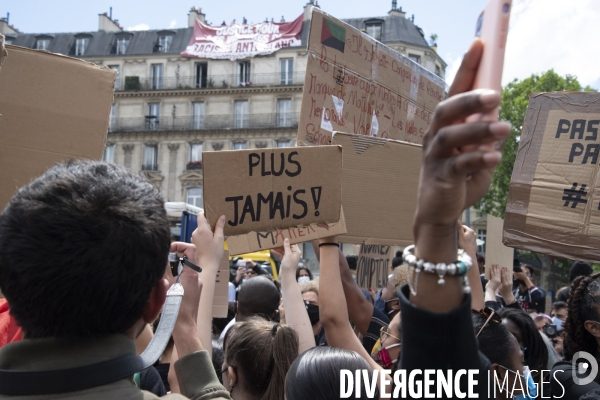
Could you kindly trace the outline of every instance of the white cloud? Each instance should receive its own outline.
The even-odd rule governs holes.
[[[140,23],[142,24],[138,24],[132,27],[129,27],[125,30],[130,31],[138,31],[149,30],[150,28],[148,24]]]
[[[595,51],[594,43],[600,35],[600,2],[596,0],[571,0],[568,4],[561,0],[518,0],[513,3],[513,9],[506,52],[503,77],[503,85],[516,78],[523,79],[534,73],[541,73],[551,69],[561,75],[571,74],[577,76],[582,85],[593,84],[600,81],[600,52]]]
[[[177,26],[177,22],[176,20],[172,20],[170,23],[170,28],[172,29],[176,27]]]

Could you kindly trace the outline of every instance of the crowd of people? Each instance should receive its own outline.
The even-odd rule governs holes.
[[[281,262],[278,281],[252,260],[240,259],[229,289],[228,318],[212,318],[216,278],[224,251],[224,215],[213,228],[201,214],[190,243],[172,242],[163,198],[148,180],[116,165],[92,161],[72,161],[55,166],[18,191],[0,216],[0,289],[5,299],[0,300],[0,399],[152,399],[162,396],[169,399],[325,400],[342,398],[343,370],[383,375],[375,386],[357,378],[356,398],[420,398],[395,378],[398,372],[463,370],[480,372],[475,385],[457,375],[455,391],[496,399],[565,398],[600,398],[600,373],[582,385],[576,357],[583,352],[600,361],[600,277],[587,262],[574,263],[570,283],[546,315],[545,292],[534,285],[534,270],[530,265],[489,266],[489,280],[481,277],[486,261],[477,251],[476,234],[458,221],[464,209],[477,203],[488,190],[495,167],[502,161],[497,145],[510,135],[510,125],[503,122],[466,122],[467,117],[497,109],[501,94],[488,90],[471,90],[483,46],[476,40],[465,56],[446,100],[438,105],[424,140],[417,209],[413,221],[415,245],[395,255],[386,286],[374,293],[361,290],[352,276],[350,265],[356,262],[342,254],[335,236],[311,242],[319,261],[319,279],[301,263],[300,248],[286,240],[283,247],[271,252]],[[169,342],[155,354],[155,365],[140,370],[138,356],[162,337],[162,325],[174,324]],[[168,261],[169,253],[183,254],[200,272],[186,265],[175,275]],[[167,304],[183,292],[177,315],[168,312]],[[456,398],[438,383],[434,383],[438,398]]]

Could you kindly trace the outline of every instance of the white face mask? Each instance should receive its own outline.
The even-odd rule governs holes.
[[[297,281],[299,283],[303,283],[308,282],[310,281],[310,277],[308,276],[300,276]]]

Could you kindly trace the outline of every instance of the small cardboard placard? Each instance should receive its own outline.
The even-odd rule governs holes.
[[[331,224],[339,222],[341,217],[341,196],[342,150],[339,146],[262,149],[230,151],[207,152],[203,153],[204,210],[208,220],[213,226],[221,215],[226,215],[226,220],[224,232],[226,236],[240,235],[252,232],[263,232],[302,226]]]
[[[600,92],[554,92],[531,95],[520,139],[519,148],[513,171],[505,216],[504,233],[504,243],[512,247],[571,259],[600,262],[600,135]]]
[[[385,245],[366,245],[362,244],[357,262],[356,281],[361,289],[372,289],[376,291],[386,286],[389,274],[391,273],[392,260],[394,256],[393,246]]]
[[[0,81],[0,211],[4,208],[19,188],[42,174],[54,164],[72,159],[91,159],[100,160],[106,143],[116,72],[105,67],[100,67],[88,62],[48,52],[6,45],[7,55],[1,64]]]
[[[312,15],[308,46],[308,56],[297,142],[301,147],[330,144],[333,130],[364,135],[420,143],[430,123],[435,107],[445,96],[445,83],[442,79],[406,57],[375,40],[366,34],[314,7]]]
[[[512,274],[514,254],[514,249],[506,246],[502,243],[502,236],[504,220],[500,218],[488,215],[487,220],[486,251],[485,278],[489,280],[490,276],[491,266],[496,265],[503,267],[507,267]]]
[[[214,292],[213,305],[213,318],[226,318],[228,313],[228,302],[229,280],[230,269],[229,266],[229,253],[226,249],[225,251],[218,270]]]
[[[376,244],[405,246],[413,244],[412,223],[416,209],[418,185],[422,155],[422,146],[403,142],[336,132],[333,138],[333,144],[343,146],[342,202],[346,224],[347,234],[338,237],[339,242],[357,244]]]
[[[282,247],[286,238],[290,240],[290,244],[296,244],[310,241],[322,238],[341,235],[346,233],[345,219],[342,211],[340,222],[324,225],[316,225],[302,226],[285,229],[280,229],[262,232],[252,232],[244,235],[234,236],[227,237],[228,248],[231,255],[236,255],[280,247]]]

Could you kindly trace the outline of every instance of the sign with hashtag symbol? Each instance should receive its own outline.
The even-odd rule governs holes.
[[[564,189],[564,195],[562,200],[565,200],[564,207],[569,207],[570,204],[572,208],[576,208],[579,203],[587,204],[588,201],[583,198],[587,195],[586,188],[587,184],[582,184],[580,189],[577,191],[577,183],[573,183],[572,187],[569,189]]]

